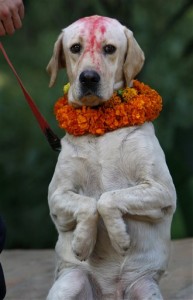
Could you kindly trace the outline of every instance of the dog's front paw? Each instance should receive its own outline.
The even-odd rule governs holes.
[[[113,247],[116,251],[118,253],[123,256],[125,256],[127,253],[129,249],[130,245],[130,236],[125,232],[121,232],[116,234],[113,234],[113,236],[110,232],[109,236],[111,241],[111,243]]]
[[[92,252],[96,241],[96,239],[92,239],[94,238],[89,236],[82,238],[84,237],[78,236],[77,235],[73,238],[72,245],[72,249],[75,256],[78,260],[83,261],[87,260]]]
[[[130,246],[130,237],[127,232],[126,227],[126,225],[123,219],[123,214],[121,210],[117,207],[117,201],[114,201],[113,194],[109,192],[107,192],[102,195],[98,202],[97,207],[99,212],[102,217],[108,233],[111,243],[113,247],[116,251],[118,253],[121,255],[126,255],[128,250]]]
[[[94,248],[96,242],[97,232],[97,226],[98,214],[94,214],[90,219],[83,221],[79,223],[78,224],[74,232],[74,236],[72,242],[72,249],[76,258],[80,260],[81,261],[88,259]]]

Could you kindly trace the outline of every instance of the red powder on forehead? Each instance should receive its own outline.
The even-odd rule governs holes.
[[[99,16],[91,16],[93,17],[89,17],[81,19],[77,22],[83,23],[85,27],[83,31],[88,33],[88,39],[90,50],[91,48],[93,52],[93,48],[99,49],[100,45],[100,43],[104,34],[106,31],[106,25],[109,21],[109,19],[105,17]]]
[[[100,24],[99,23],[101,24],[105,22],[107,23],[110,22],[111,19],[107,17],[99,16],[90,16],[92,17],[87,17],[79,19],[77,22],[80,23],[85,23],[85,25],[91,25],[92,23],[96,23]]]
[[[106,32],[106,28],[103,24],[100,28],[102,34],[104,34]]]
[[[98,30],[99,34],[100,32],[100,35],[104,35],[104,34],[106,31],[106,25],[109,21],[110,19],[105,17],[99,16],[94,16],[90,17],[87,17],[79,20],[78,22],[83,23],[85,27],[84,30],[85,32],[89,32],[89,36],[88,37],[90,41],[90,46],[93,47],[97,38],[96,34]],[[103,37],[98,35],[98,39]]]
[[[99,63],[96,58],[97,52],[101,48],[101,44],[103,40],[104,33],[106,32],[106,27],[108,23],[112,20],[106,17],[98,16],[91,16],[93,17],[88,17],[78,20],[77,22],[84,25],[84,29],[83,27],[82,33],[84,33],[87,38],[87,47],[85,51],[85,53],[90,53],[90,55],[94,63],[98,65]]]

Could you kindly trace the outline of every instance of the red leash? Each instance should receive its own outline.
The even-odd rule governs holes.
[[[60,151],[61,147],[60,140],[54,133],[51,129],[49,125],[43,116],[39,111],[36,105],[31,97],[25,88],[21,80],[11,62],[1,42],[0,43],[0,49],[2,52],[7,62],[15,76],[21,88],[25,98],[27,100],[28,104],[34,115],[41,129],[45,135],[52,149],[56,151]]]

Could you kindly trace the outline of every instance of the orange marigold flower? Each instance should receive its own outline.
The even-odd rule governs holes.
[[[124,100],[128,102],[128,101],[138,94],[136,89],[127,87],[127,88],[124,89],[122,93],[122,96]]]

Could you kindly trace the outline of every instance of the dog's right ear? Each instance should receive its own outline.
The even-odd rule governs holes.
[[[50,80],[49,87],[52,87],[54,84],[55,83],[58,71],[61,68],[65,68],[66,64],[65,63],[64,51],[63,50],[62,40],[64,32],[64,30],[59,36],[54,46],[53,54],[48,65],[46,69],[50,76]]]

